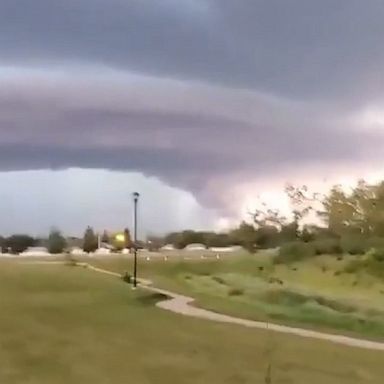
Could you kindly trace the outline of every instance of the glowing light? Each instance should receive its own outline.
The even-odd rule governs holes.
[[[125,241],[125,235],[121,233],[117,234],[115,237],[116,241],[123,242]]]

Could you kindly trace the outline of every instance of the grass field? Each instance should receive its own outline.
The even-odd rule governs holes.
[[[228,325],[218,324],[202,320],[187,318],[156,308],[153,302],[157,299],[145,292],[131,290],[127,284],[118,279],[93,272],[80,267],[49,265],[18,264],[12,261],[0,261],[0,383],[11,384],[63,384],[178,383],[265,383],[265,375],[268,365],[272,367],[272,383],[319,384],[381,383],[384,375],[384,353],[345,347],[326,342]]]
[[[221,312],[247,318],[301,326],[351,335],[384,340],[384,282],[365,273],[343,274],[346,264],[352,257],[339,260],[334,257],[321,256],[288,266],[284,265],[272,265],[270,256],[263,254],[252,255],[227,256],[218,260],[213,258],[201,260],[198,256],[195,261],[178,258],[157,261],[153,259],[147,261],[144,257],[140,261],[139,270],[142,276],[153,280],[158,285],[197,298],[197,305]],[[93,263],[116,271],[131,270],[131,261],[123,258],[111,259],[103,258]]]

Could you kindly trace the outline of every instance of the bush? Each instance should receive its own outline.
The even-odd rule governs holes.
[[[346,266],[345,265],[344,272],[348,273],[353,274],[365,268],[366,266],[366,261],[360,260],[352,260]]]
[[[219,284],[224,285],[226,284],[225,280],[222,277],[218,276],[212,276],[212,280],[213,280]]]
[[[270,304],[286,305],[291,307],[305,305],[305,304],[313,302],[325,308],[331,309],[331,310],[342,313],[352,313],[357,309],[353,306],[348,304],[341,301],[334,300],[329,298],[317,295],[309,295],[294,291],[290,290],[270,290],[261,295],[264,301]]]
[[[137,297],[137,301],[140,302],[141,305],[146,306],[152,306],[156,304],[161,301],[167,300],[169,298],[166,294],[160,293],[150,293],[152,294],[147,294],[141,295]]]
[[[312,243],[306,243],[298,241],[294,242],[286,243],[280,247],[278,255],[276,255],[274,259],[274,263],[278,264],[285,263],[290,263],[308,258],[315,256],[315,249]]]
[[[268,279],[268,282],[271,284],[276,284],[274,283],[281,285],[285,284],[284,283],[283,280],[280,279],[275,277],[272,277]]]
[[[127,272],[126,272],[121,276],[123,277],[121,277],[123,281],[129,284],[132,282],[132,276]]]
[[[315,250],[316,255],[335,255],[340,254],[342,253],[342,249],[340,245],[340,241],[337,239],[330,238],[327,238],[323,239],[319,239],[315,241],[311,242]]]
[[[379,262],[384,262],[384,248],[372,248],[367,254],[368,257],[373,260]]]
[[[366,249],[369,250],[373,248],[378,249],[384,249],[384,238],[382,237],[372,237],[366,240]]]
[[[346,266],[344,270],[345,272],[350,273],[364,272],[370,275],[382,279],[384,276],[384,249],[371,249],[364,257],[359,259],[350,261]]]
[[[231,296],[240,296],[244,294],[244,290],[240,288],[230,288],[228,292],[228,295]]]
[[[52,229],[49,235],[48,242],[48,251],[53,254],[58,254],[63,253],[64,250],[66,246],[66,241],[64,237],[62,236],[61,232],[56,229]]]
[[[352,255],[360,255],[365,253],[367,249],[367,240],[360,236],[345,236],[341,238],[340,242],[341,248],[343,252],[344,253]]]

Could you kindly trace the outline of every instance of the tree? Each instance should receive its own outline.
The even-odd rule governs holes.
[[[280,232],[280,240],[283,242],[288,242],[298,240],[299,232],[299,223],[295,220],[293,220],[293,221],[289,223],[282,226]]]
[[[259,227],[256,231],[256,243],[259,248],[263,248],[264,249],[269,248],[273,248],[279,245],[280,239],[280,235],[279,231],[277,227],[272,225],[266,225]]]
[[[314,209],[313,206],[316,201],[316,193],[311,195],[306,184],[298,187],[288,183],[285,188],[285,192],[289,200],[289,201],[293,216],[293,222],[289,229],[293,230],[295,228],[295,237],[297,240],[300,236],[300,225],[307,215]]]
[[[152,235],[148,235],[146,241],[146,245],[149,251],[158,251],[164,245],[164,238],[160,236]]]
[[[125,248],[131,248],[133,244],[131,237],[130,232],[128,228],[125,228],[124,231],[124,244]]]
[[[7,238],[5,242],[6,247],[10,248],[12,253],[20,253],[24,251],[29,247],[35,245],[35,239],[30,236],[21,234],[16,234]]]
[[[329,232],[339,237],[344,236],[352,237],[359,236],[365,238],[375,236],[384,236],[384,183],[382,182],[376,185],[369,185],[364,180],[360,180],[355,188],[348,194],[339,186],[334,186],[328,195],[323,200],[323,209],[317,213],[323,219],[328,228]]]
[[[178,248],[178,244],[180,243],[181,233],[179,232],[174,232],[167,234],[164,238],[164,244],[171,244],[175,247]]]
[[[108,233],[105,229],[104,231],[101,238],[101,242],[104,243],[109,244],[110,240],[109,234]]]
[[[63,252],[66,246],[66,241],[59,230],[54,228],[50,231],[50,233],[48,239],[48,249],[50,253],[54,254],[58,254]]]
[[[6,249],[6,239],[2,236],[0,236],[0,252],[4,252],[6,251],[5,247]]]
[[[315,238],[315,234],[313,233],[308,225],[305,225],[302,230],[301,233],[301,240],[304,242],[310,242],[314,240]]]
[[[97,249],[98,245],[98,240],[96,235],[93,229],[89,226],[88,226],[85,232],[83,239],[83,248],[85,252],[93,252]]]
[[[228,233],[223,233],[207,232],[205,235],[205,240],[204,244],[208,247],[227,247],[232,245],[232,240]]]
[[[238,228],[230,232],[230,236],[234,244],[241,245],[250,252],[254,252],[256,248],[257,242],[257,233],[255,227],[243,221]]]
[[[359,228],[359,233],[365,236],[380,236],[384,235],[384,183],[382,182],[377,185],[368,185],[365,181],[360,180],[357,187],[354,190],[350,198],[350,199],[354,201],[355,209],[355,214],[354,223],[355,227]]]
[[[323,211],[318,212],[318,213],[328,227],[329,231],[339,237],[346,235],[360,233],[361,231],[360,226],[362,222],[364,222],[363,213],[358,213],[358,199],[364,199],[364,197],[359,195],[359,191],[355,196],[349,196],[342,190],[341,186],[337,185],[332,188],[328,196],[326,196],[323,202]]]
[[[182,249],[188,245],[194,243],[199,243],[206,244],[206,232],[202,232],[190,230],[184,230],[186,231],[170,233],[166,236],[164,240],[165,244],[174,244],[175,248]]]
[[[281,215],[279,210],[267,208],[266,203],[262,203],[263,209],[257,209],[249,214],[253,217],[253,221],[257,228],[260,228],[266,226],[273,226],[277,228],[281,227],[286,221],[286,217]]]

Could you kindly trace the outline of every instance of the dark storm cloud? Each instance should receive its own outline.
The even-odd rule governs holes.
[[[366,2],[355,0],[325,1],[227,0],[147,0],[0,0],[0,169],[23,169],[79,167],[135,170],[160,177],[170,184],[191,190],[210,203],[218,203],[225,192],[220,186],[255,177],[268,177],[278,169],[291,170],[300,164],[345,163],[375,158],[380,160],[383,137],[380,131],[370,131],[355,117],[369,105],[381,107],[384,53],[382,49],[384,2],[373,0]]]
[[[1,61],[10,63],[48,65],[70,62],[100,64],[157,75],[209,81],[236,86],[249,87],[296,97],[308,95],[326,98],[335,93],[339,96],[348,91],[353,96],[380,91],[384,56],[382,47],[384,4],[381,0],[362,1],[358,0],[293,0],[287,1],[265,0],[179,0],[149,1],[129,0],[0,0],[0,39]]]
[[[380,136],[349,130],[323,109],[318,110],[308,103],[293,103],[250,92],[139,77],[114,79],[94,79],[81,73],[57,77],[47,74],[28,73],[4,80],[0,93],[0,123],[1,129],[0,170],[82,167],[138,171],[159,177],[171,185],[190,190],[206,203],[219,206],[233,182],[255,178],[267,178],[275,172],[290,169],[306,163],[337,163],[369,157],[381,148]]]

